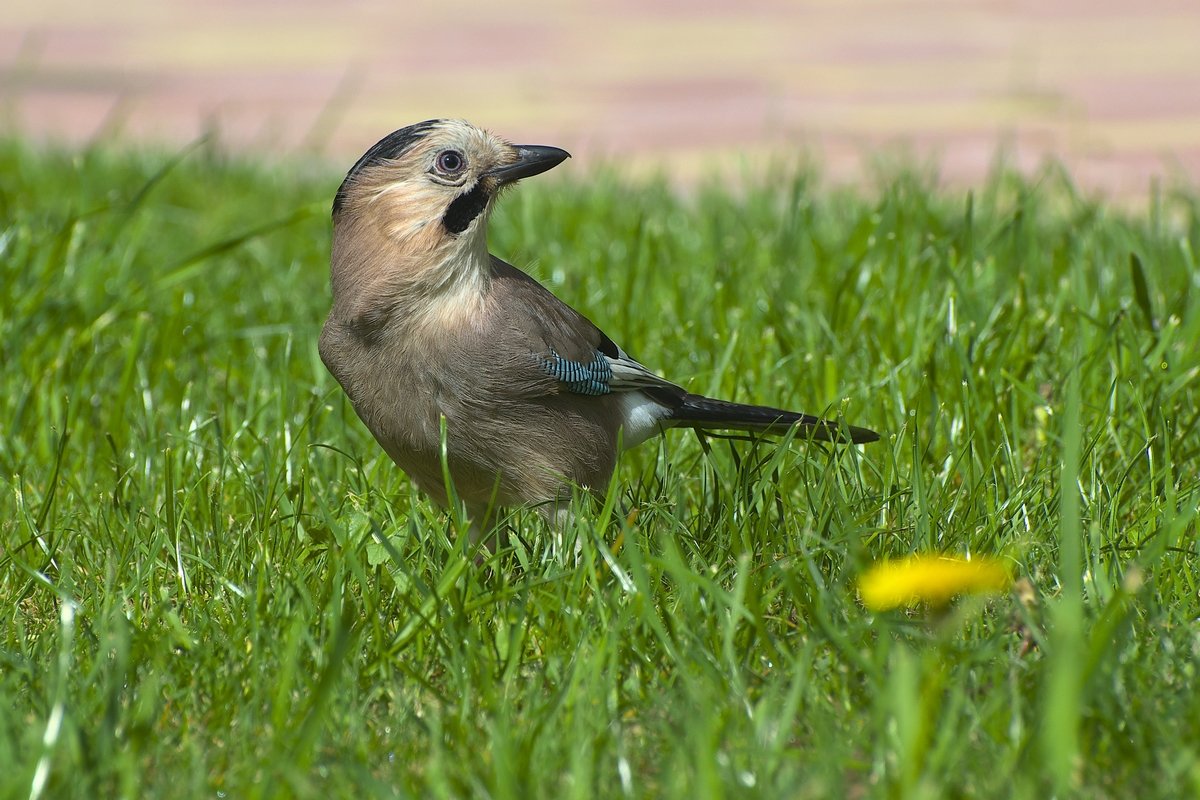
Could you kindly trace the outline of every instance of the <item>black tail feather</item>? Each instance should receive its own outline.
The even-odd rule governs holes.
[[[842,443],[865,443],[879,440],[879,434],[866,428],[844,425],[836,420],[826,420],[815,416],[768,407],[734,403],[687,393],[668,419],[679,425],[701,428],[730,429],[781,434],[795,424],[804,428],[797,437]]]

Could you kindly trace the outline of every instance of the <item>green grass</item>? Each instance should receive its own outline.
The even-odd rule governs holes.
[[[0,142],[0,342],[2,425],[0,440],[0,793],[5,797],[902,797],[937,796],[1180,797],[1200,792],[1200,580],[1197,569],[1200,433],[1200,196],[1162,193],[1144,214],[1084,201],[1053,171],[1032,184],[1001,175],[974,193],[939,191],[903,174],[854,193],[824,191],[794,168],[681,197],[658,184],[625,185],[605,174],[546,176],[507,196],[493,224],[492,250],[535,274],[648,365],[704,393],[833,413],[888,433],[885,441],[854,450],[727,441],[678,432],[625,456],[607,505],[583,508],[563,550],[531,512],[514,512],[512,545],[476,567],[452,520],[419,497],[366,433],[316,355],[316,337],[327,308],[328,210],[338,170],[255,166],[200,146],[172,156],[109,148],[49,153],[13,140]],[[866,612],[856,599],[855,576],[876,559],[915,551],[995,554],[1010,560],[1027,593],[961,603],[946,614]]]

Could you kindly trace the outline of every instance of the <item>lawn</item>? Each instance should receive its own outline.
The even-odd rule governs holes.
[[[532,273],[595,320],[634,357],[697,392],[842,416],[887,434],[858,449],[672,434],[625,455],[606,503],[584,504],[561,542],[528,510],[509,515],[510,545],[476,563],[457,518],[424,501],[372,441],[316,355],[316,338],[328,306],[328,213],[340,166],[299,159],[262,165],[201,144],[173,153],[116,145],[57,152],[12,139],[0,141],[0,607],[0,794],[4,797],[1074,797],[1179,797],[1200,794],[1200,591],[1197,532],[1200,479],[1200,193],[1159,190],[1145,210],[1129,211],[1080,197],[1055,169],[1027,182],[1002,173],[972,192],[936,189],[924,178],[896,170],[852,192],[822,188],[803,167],[788,165],[680,193],[652,180],[629,182],[575,161],[506,195],[492,223],[492,251]],[[862,606],[855,582],[874,562],[915,552],[1001,557],[1018,580],[1012,593],[876,614]]]

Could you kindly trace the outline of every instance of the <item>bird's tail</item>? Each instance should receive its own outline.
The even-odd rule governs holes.
[[[865,443],[879,440],[879,434],[866,428],[844,425],[835,420],[826,420],[815,416],[768,407],[734,403],[687,393],[668,419],[678,426],[712,429],[727,429],[760,432],[782,433],[791,426],[801,426],[796,437],[843,443]]]

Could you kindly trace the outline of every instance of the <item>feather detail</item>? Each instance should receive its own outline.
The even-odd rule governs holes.
[[[737,430],[781,434],[794,425],[800,427],[799,437],[842,443],[864,443],[878,440],[880,435],[869,429],[845,425],[836,420],[827,420],[812,415],[768,407],[728,402],[688,393],[673,410],[668,418],[674,425],[719,430]]]
[[[654,374],[644,366],[630,358],[618,348],[616,358],[597,350],[592,360],[586,363],[562,357],[556,350],[551,349],[548,356],[540,357],[539,362],[544,371],[563,384],[566,390],[573,393],[589,396],[628,392],[644,389],[658,389],[677,390],[681,397],[684,393],[681,388]]]
[[[607,357],[597,351],[593,360],[587,364],[562,357],[555,350],[551,349],[548,357],[541,357],[540,364],[547,373],[561,383],[568,392],[588,396],[598,396],[608,394],[613,390],[610,385],[613,375]]]
[[[655,374],[641,364],[628,357],[623,351],[619,351],[619,355],[617,359],[608,358],[609,364],[612,374],[612,386],[614,390],[623,391],[646,388],[669,388],[682,390],[681,388]]]

